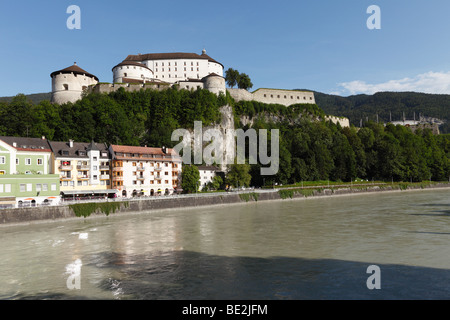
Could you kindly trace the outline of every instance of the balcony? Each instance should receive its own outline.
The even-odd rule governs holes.
[[[145,177],[143,176],[136,176],[136,179],[139,180],[145,180]]]
[[[109,170],[110,169],[109,165],[100,165],[99,168],[101,170]]]
[[[124,177],[122,176],[113,176],[112,179],[114,181],[123,181],[124,179]]]
[[[89,175],[78,175],[77,178],[77,180],[88,180],[90,178]]]
[[[110,179],[110,175],[101,175],[100,178],[100,180],[109,180]]]
[[[145,168],[143,167],[137,166],[136,169],[136,171],[145,171]]]
[[[71,165],[61,165],[57,168],[61,171],[71,171],[73,168],[73,166]]]
[[[162,169],[162,167],[154,167],[154,170],[157,171],[161,171]]]
[[[72,177],[64,176],[60,176],[60,180],[63,181],[71,181],[72,179]]]
[[[90,168],[90,166],[88,165],[77,165],[77,170],[89,170]]]
[[[112,170],[114,172],[116,172],[123,171],[123,167],[113,167]]]

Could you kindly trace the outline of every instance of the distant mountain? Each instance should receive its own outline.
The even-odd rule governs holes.
[[[29,94],[25,96],[35,104],[38,104],[40,101],[45,100],[50,100],[51,98],[51,92],[47,93],[43,93]],[[8,97],[0,97],[0,102],[10,102],[14,97],[15,96],[12,96]]]
[[[441,133],[450,133],[450,95],[436,94],[431,94],[412,92],[381,92],[370,95],[363,94],[344,97],[317,92],[314,92],[317,105],[328,114],[347,117],[353,125],[359,126],[361,120],[364,121],[369,120],[376,121],[378,116],[378,121],[382,122],[397,121],[402,120],[404,115],[407,120],[417,119],[418,120],[420,116],[441,119],[444,123],[440,127]]]

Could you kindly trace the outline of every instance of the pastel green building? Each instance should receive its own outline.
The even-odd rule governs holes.
[[[9,137],[0,136],[0,207],[12,207],[43,205],[51,205],[58,204],[60,200],[59,179],[59,175],[53,173],[53,154],[48,142],[44,137],[41,139],[37,138]]]

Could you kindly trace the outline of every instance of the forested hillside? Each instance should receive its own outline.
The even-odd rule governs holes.
[[[57,105],[45,100],[35,104],[22,95],[18,95],[10,102],[0,102],[0,135],[39,137],[44,136],[51,140],[67,141],[71,139],[86,142],[93,139],[97,142],[132,145],[166,146],[172,147],[179,142],[170,141],[173,130],[180,128],[192,128],[195,120],[202,121],[205,126],[221,121],[220,107],[227,104],[232,105],[235,119],[239,120],[241,116],[250,116],[255,119],[252,126],[256,129],[280,129],[280,171],[274,176],[260,176],[259,165],[250,165],[251,185],[279,183],[285,184],[316,180],[349,181],[358,178],[370,180],[401,181],[448,181],[450,176],[450,135],[434,135],[428,130],[417,130],[414,134],[408,127],[378,124],[372,121],[365,122],[363,128],[343,128],[330,122],[320,120],[324,114],[345,115],[336,109],[325,112],[315,105],[298,105],[288,108],[282,106],[251,102],[234,102],[230,96],[217,96],[209,91],[201,89],[190,91],[172,88],[164,91],[144,90],[137,92],[127,92],[122,89],[110,94],[90,94],[75,103]],[[386,99],[385,104],[399,105]],[[345,107],[349,100],[340,100]],[[241,121],[235,121],[237,126],[241,126]]]
[[[392,117],[392,121],[397,121],[402,120],[403,112],[406,119],[413,119],[415,114],[416,119],[419,119],[419,114],[427,117],[438,118],[447,122],[440,127],[441,133],[450,133],[450,95],[429,94],[412,92],[381,92],[370,95],[356,95],[344,97],[315,92],[315,97],[317,105],[327,113],[339,116],[344,116],[350,119],[350,122],[356,126],[359,126],[361,118],[365,122],[367,118],[375,122],[378,114],[379,121],[388,122]]]

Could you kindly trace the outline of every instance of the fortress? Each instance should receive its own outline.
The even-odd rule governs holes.
[[[52,83],[52,93],[51,102],[59,104],[76,101],[81,99],[83,92],[89,92],[108,93],[123,88],[128,91],[135,91],[148,88],[158,90],[163,90],[174,85],[178,85],[180,89],[194,90],[198,88],[206,89],[218,95],[228,91],[236,101],[247,100],[253,100],[270,104],[279,104],[287,106],[294,104],[315,104],[314,92],[308,91],[272,89],[261,88],[252,92],[242,89],[227,89],[224,74],[224,65],[207,55],[204,49],[201,54],[180,52],[168,53],[157,53],[129,55],[121,62],[112,68],[113,78],[113,83],[100,83],[96,76],[82,69],[75,63],[71,66],[51,73]],[[338,122],[343,126],[350,126],[347,118],[329,117],[334,122]]]

